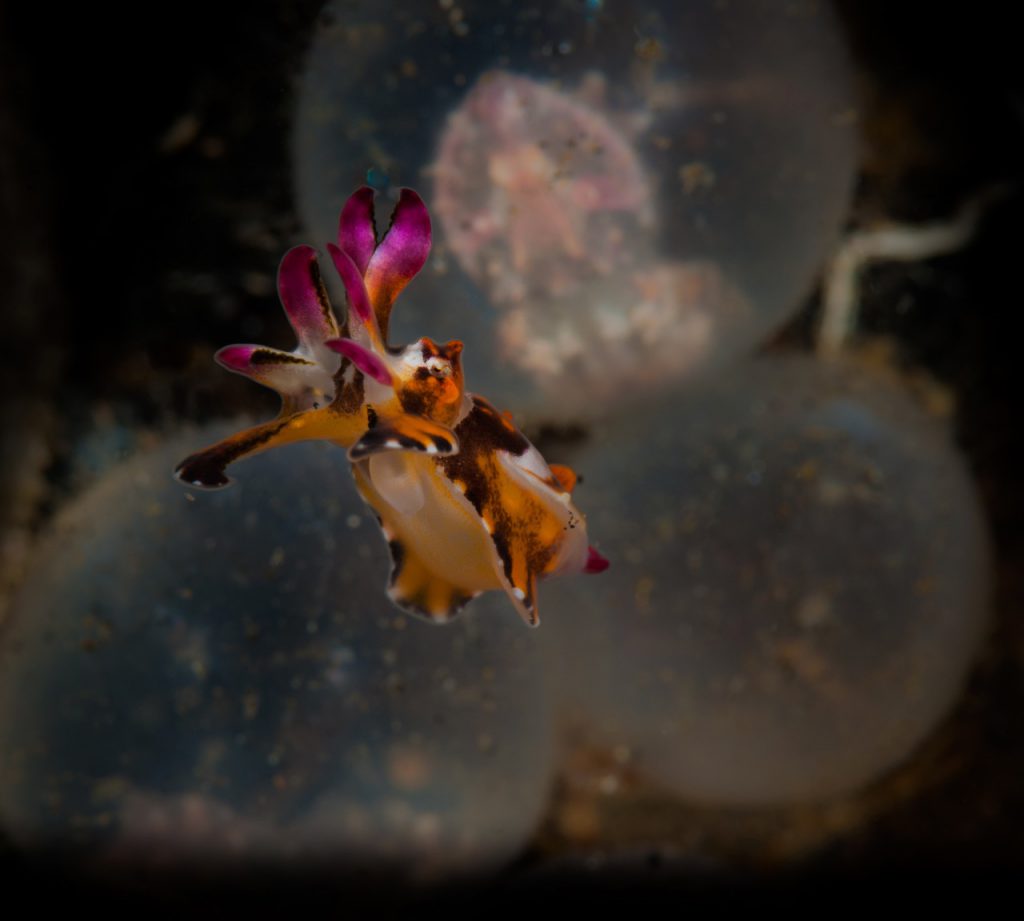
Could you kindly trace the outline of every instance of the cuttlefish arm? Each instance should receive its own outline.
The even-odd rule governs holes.
[[[452,455],[458,451],[458,439],[450,428],[418,415],[403,413],[382,421],[371,418],[371,423],[367,430],[349,450],[348,457],[354,462],[383,451],[415,451],[434,456]]]
[[[425,264],[431,247],[431,225],[426,206],[412,189],[402,189],[388,228],[378,242],[373,217],[373,189],[364,186],[350,197],[340,215],[337,248],[348,256],[364,281],[369,301],[372,306],[381,340],[386,342],[391,311],[397,297]]]
[[[309,440],[329,440],[347,448],[356,443],[367,429],[367,414],[365,408],[355,413],[341,413],[333,405],[317,409],[301,411],[240,431],[186,458],[175,470],[175,476],[184,483],[200,488],[215,489],[229,485],[231,481],[226,472],[227,467],[245,458],[279,446]]]

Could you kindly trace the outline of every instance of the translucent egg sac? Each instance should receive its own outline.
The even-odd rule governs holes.
[[[972,483],[944,425],[924,413],[899,385],[872,372],[800,358],[772,358],[750,363],[719,381],[597,429],[575,465],[584,478],[576,499],[588,513],[588,532],[613,566],[599,577],[555,582],[545,589],[546,632],[565,709],[605,745],[627,747],[641,773],[690,801],[726,805],[769,805],[811,801],[856,789],[904,760],[947,713],[957,698],[985,631],[988,575],[987,541]]]
[[[171,470],[184,456],[234,429],[220,428],[179,436],[112,469],[61,513],[0,635],[0,826],[20,847],[61,846],[101,860],[166,864],[219,861],[305,867],[320,860],[337,871],[385,869],[418,878],[488,869],[514,856],[534,830],[546,802],[552,771],[551,729],[536,635],[524,629],[504,597],[479,598],[461,618],[442,628],[405,615],[386,599],[387,550],[374,518],[355,493],[344,452],[330,445],[308,444],[273,451],[237,466],[234,486],[214,493],[189,490],[171,478]]]
[[[751,349],[800,303],[841,227],[856,160],[855,101],[841,35],[828,4],[686,2],[515,4],[422,1],[365,5],[329,3],[314,30],[299,87],[292,143],[297,200],[310,240],[321,246],[336,235],[338,208],[357,183],[377,186],[385,214],[401,185],[421,190],[433,217],[434,255],[394,313],[394,340],[462,338],[469,387],[547,419],[594,418],[715,370]]]

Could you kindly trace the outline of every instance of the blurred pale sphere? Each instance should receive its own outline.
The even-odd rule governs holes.
[[[374,517],[357,496],[343,451],[321,443],[287,447],[239,464],[234,487],[213,494],[188,490],[171,478],[172,467],[187,454],[235,429],[221,427],[177,437],[110,470],[62,513],[0,636],[0,827],[22,846],[57,845],[84,849],[98,859],[151,862],[259,860],[292,867],[321,859],[339,870],[384,868],[417,877],[486,869],[512,858],[532,834],[545,806],[553,769],[551,731],[539,648],[502,598],[481,598],[458,620],[442,628],[404,615],[386,599],[387,551]]]
[[[378,227],[382,232],[399,185],[421,190],[434,217],[433,259],[396,306],[393,340],[463,338],[468,388],[549,418],[597,417],[744,355],[799,305],[841,227],[856,160],[855,104],[842,38],[829,4],[780,0],[729,5],[712,0],[551,4],[421,3],[328,4],[315,30],[300,84],[293,138],[295,189],[310,241],[320,246],[335,238],[339,208],[353,188],[368,181],[379,188]]]
[[[600,577],[554,582],[546,589],[545,638],[566,709],[605,744],[630,749],[638,769],[689,800],[727,805],[752,805],[807,801],[855,789],[905,759],[947,713],[960,692],[985,630],[987,598],[987,541],[972,483],[944,425],[925,414],[901,387],[873,372],[796,357],[757,360],[718,382],[597,429],[575,465],[585,480],[576,493],[592,538],[613,565]]]

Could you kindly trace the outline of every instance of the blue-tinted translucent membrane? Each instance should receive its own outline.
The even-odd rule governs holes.
[[[190,433],[110,469],[61,514],[11,612],[0,644],[0,824],[17,843],[80,846],[98,859],[171,864],[184,861],[324,860],[339,868],[395,869],[416,877],[490,868],[515,855],[540,821],[552,773],[551,722],[535,640],[504,597],[481,600],[463,617],[444,628],[404,615],[386,599],[387,550],[375,520],[354,489],[343,450],[314,443],[284,448],[238,465],[236,485],[216,493],[189,491],[170,477],[171,468],[196,446],[226,433],[219,429]]]
[[[948,711],[960,692],[983,635],[987,615],[988,547],[975,492],[944,423],[926,414],[896,382],[852,365],[792,358],[757,360],[716,381],[595,431],[592,444],[573,459],[584,480],[576,499],[588,512],[588,530],[613,566],[598,578],[552,582],[546,593],[545,641],[550,643],[563,704],[581,726],[606,744],[635,752],[635,768],[689,800],[730,805],[760,805],[813,800],[855,789],[902,761]]]

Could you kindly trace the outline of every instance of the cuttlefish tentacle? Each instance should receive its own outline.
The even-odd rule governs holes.
[[[309,440],[327,440],[347,448],[356,442],[367,427],[367,415],[365,410],[359,413],[340,413],[332,405],[317,409],[301,411],[238,432],[186,458],[174,471],[177,478],[188,485],[210,489],[220,488],[232,482],[226,474],[226,468],[238,461],[274,447]]]
[[[360,276],[364,276],[377,245],[377,240],[374,219],[374,192],[372,188],[365,186],[360,188],[349,197],[341,211],[338,228],[338,248],[347,254],[359,270]]]
[[[317,408],[331,402],[335,388],[333,379],[321,365],[294,353],[287,352],[256,345],[233,345],[220,349],[213,357],[225,369],[246,377],[277,392],[281,399],[280,416],[288,416],[307,408]]]
[[[393,376],[387,361],[371,350],[353,339],[345,338],[336,338],[328,341],[327,346],[351,361],[360,372],[385,386],[393,388],[394,384]]]
[[[298,341],[297,353],[314,360],[333,374],[339,360],[323,345],[327,340],[337,337],[342,331],[335,316],[320,272],[317,252],[312,246],[300,245],[288,251],[280,263],[277,281],[280,300]]]
[[[383,342],[387,340],[391,310],[398,295],[422,268],[428,257],[431,244],[431,226],[428,212],[421,198],[411,189],[402,189],[388,229],[377,243],[372,214],[372,191],[363,189],[355,194],[343,210],[339,225],[338,249],[346,253],[362,274]]]
[[[357,342],[371,348],[383,349],[384,343],[373,306],[362,275],[354,262],[348,254],[333,244],[328,244],[328,251],[345,288],[348,306],[348,327],[351,334]]]

